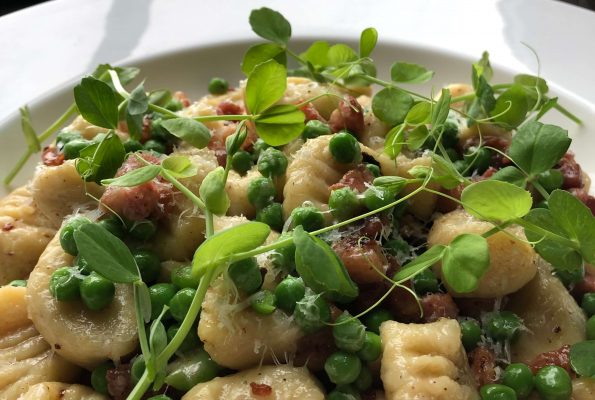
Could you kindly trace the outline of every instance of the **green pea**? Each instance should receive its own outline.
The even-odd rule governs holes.
[[[172,400],[172,398],[164,394],[160,394],[158,395],[152,396],[146,399],[149,400]]]
[[[386,321],[394,320],[394,315],[387,310],[379,307],[377,307],[364,316],[364,323],[368,330],[377,334],[379,334],[379,329],[381,324]]]
[[[452,120],[447,120],[444,124],[441,139],[442,144],[447,148],[452,148],[458,144],[459,140],[458,136],[459,132],[459,128],[457,123]]]
[[[372,186],[367,188],[363,195],[363,202],[366,207],[367,208],[372,211],[385,206],[389,204],[395,200],[395,192],[387,187],[379,186]]]
[[[478,174],[482,174],[490,166],[492,155],[492,151],[484,147],[478,148],[472,147],[468,150],[471,152],[464,156],[465,160],[471,165],[471,171],[476,170]]]
[[[572,384],[571,379],[567,371],[558,366],[550,365],[542,368],[538,371],[535,377],[535,387],[543,400],[566,400],[570,399],[572,392]]]
[[[113,364],[110,362],[106,362],[94,368],[91,374],[91,384],[94,390],[103,395],[108,395],[107,374],[107,370],[114,368]]]
[[[374,164],[368,163],[366,163],[365,166],[372,174],[375,178],[380,177],[381,175],[381,171],[379,166]]]
[[[534,379],[532,371],[526,364],[520,363],[514,363],[507,366],[502,377],[502,383],[511,388],[516,392],[517,397],[522,398],[528,397],[532,392],[534,385]]]
[[[575,284],[583,280],[585,272],[584,266],[580,265],[582,267],[578,268],[569,269],[557,267],[554,266],[554,272],[556,276],[560,279],[565,286],[570,286]]]
[[[328,204],[332,214],[337,220],[341,221],[346,220],[355,216],[361,208],[361,202],[356,192],[348,187],[333,190],[330,195]]]
[[[245,175],[252,167],[253,163],[251,154],[242,150],[240,150],[232,156],[231,163],[232,168],[241,175]]]
[[[50,277],[49,288],[51,294],[59,301],[68,301],[76,299],[80,297],[80,288],[81,280],[76,269],[68,267],[63,267],[54,271]]]
[[[283,214],[283,209],[282,204],[278,203],[271,203],[257,212],[255,219],[260,222],[266,223],[268,225],[274,230],[281,232],[283,228],[284,223]]]
[[[338,348],[347,352],[354,353],[362,349],[365,341],[366,334],[364,325],[357,319],[352,317],[346,310],[336,320],[333,329],[333,335],[335,343]]]
[[[591,293],[587,293],[583,296],[581,304],[581,306],[584,311],[587,315],[589,317],[593,315],[595,315],[595,292]]]
[[[179,348],[179,352],[185,353],[200,347],[201,343],[199,338],[195,327],[188,332]],[[167,332],[168,342],[171,342],[177,333],[180,328],[180,324],[175,324],[168,327]]]
[[[250,295],[258,291],[262,285],[263,279],[259,266],[255,258],[251,257],[231,264],[228,269],[228,275],[238,289],[247,294]]]
[[[262,152],[268,148],[272,147],[269,145],[261,139],[259,138],[254,142],[253,147],[253,156],[255,160],[257,160]]]
[[[192,272],[192,265],[185,266],[179,267],[173,270],[170,275],[171,281],[174,285],[180,288],[189,288],[196,289],[200,282],[200,278],[196,277]]]
[[[355,355],[344,352],[335,352],[328,357],[324,364],[324,368],[330,380],[337,385],[344,385],[354,383],[361,371],[362,367],[360,359]]]
[[[168,305],[171,300],[176,293],[176,288],[173,284],[167,283],[158,283],[149,287],[149,295],[151,302],[151,318],[156,319],[161,313],[165,305]],[[167,312],[164,317],[168,315]]]
[[[229,84],[225,79],[217,77],[213,77],[210,81],[208,85],[208,89],[209,93],[215,95],[219,95],[223,94],[227,92],[229,88]]]
[[[258,292],[251,296],[250,301],[251,306],[253,310],[260,314],[266,315],[271,314],[275,311],[276,307],[276,300],[275,295],[271,292],[267,290],[263,290]]]
[[[292,276],[287,276],[284,280],[279,283],[275,289],[276,303],[279,308],[289,313],[293,313],[297,302],[303,299],[305,295],[305,286],[301,278],[297,278]]]
[[[439,283],[437,277],[430,269],[426,269],[421,272],[413,277],[412,281],[416,293],[423,295],[429,293],[434,293],[439,291]]]
[[[317,120],[309,120],[306,124],[302,133],[302,138],[305,140],[312,139],[323,135],[327,135],[331,134],[331,130],[327,123]]]
[[[376,333],[367,331],[365,334],[364,342],[362,348],[356,353],[363,361],[367,361],[369,362],[377,360],[380,356],[382,352],[382,344],[380,336]]]
[[[212,360],[208,353],[201,347],[189,353],[185,354],[183,358],[179,358],[175,361],[168,365],[168,374],[165,379],[165,383],[180,391],[186,392],[199,383],[210,381],[216,377],[223,370],[216,362]]]
[[[341,385],[334,390],[329,393],[326,398],[328,400],[361,400],[361,396],[354,388],[349,385]]]
[[[183,105],[181,101],[175,98],[173,98],[169,100],[164,107],[165,108],[169,110],[174,112],[179,111],[183,109]]]
[[[67,221],[63,226],[60,232],[60,236],[59,237],[61,246],[65,252],[69,254],[74,256],[78,255],[78,251],[74,237],[74,232],[83,225],[92,223],[88,218],[81,216],[75,216]]]
[[[487,335],[498,341],[503,341],[507,340],[514,341],[518,335],[523,325],[521,319],[515,314],[509,311],[493,312],[487,321],[485,328]]]
[[[131,375],[131,380],[134,385],[136,385],[142,376],[146,368],[146,364],[144,358],[142,354],[140,354],[133,359],[130,371]]]
[[[145,150],[150,151],[152,151],[156,153],[162,154],[166,153],[166,145],[163,143],[159,141],[152,139],[150,139],[145,142],[143,146]]]
[[[197,290],[190,288],[183,288],[178,291],[171,299],[169,303],[170,311],[171,315],[178,321],[181,322],[187,314],[191,304]]]
[[[249,202],[253,205],[258,209],[263,209],[266,205],[270,204],[276,195],[276,189],[273,183],[270,179],[263,177],[253,179],[248,185],[247,193]]]
[[[141,241],[146,241],[152,238],[155,234],[157,230],[157,226],[153,221],[149,220],[142,220],[140,221],[135,221],[129,229],[129,234],[131,238]]]
[[[161,263],[157,254],[152,251],[144,249],[138,249],[133,251],[132,252],[135,260],[141,274],[142,280],[147,283],[153,282],[158,278],[161,268]]]
[[[470,350],[474,349],[481,340],[481,329],[479,324],[476,320],[468,319],[460,322],[460,326],[462,338],[462,342],[466,350]]]
[[[312,333],[323,327],[326,323],[330,321],[331,315],[330,305],[319,295],[314,294],[311,290],[308,289],[303,299],[297,302],[294,312],[294,318],[298,326],[306,333]]]
[[[96,223],[101,226],[107,230],[113,235],[121,239],[124,235],[124,228],[121,221],[115,216],[109,216]]]
[[[484,400],[516,400],[517,398],[515,391],[511,388],[507,386],[499,384],[489,384],[481,387],[480,391],[481,399]]]
[[[80,156],[80,152],[91,144],[91,142],[87,140],[80,138],[82,139],[76,139],[72,140],[67,143],[65,143],[62,149],[64,156],[66,160],[76,159]]]
[[[10,282],[9,281],[8,286],[17,287],[26,287],[27,285],[27,280],[14,280]]]
[[[258,169],[261,174],[266,177],[271,177],[280,176],[284,174],[287,168],[288,164],[287,158],[284,153],[272,147],[271,147],[260,153],[257,164]]]
[[[82,137],[79,132],[61,131],[57,134],[56,139],[56,147],[61,150],[62,150],[65,145],[73,140],[82,139]]]
[[[91,274],[85,277],[80,284],[80,295],[85,305],[91,310],[98,311],[108,306],[113,300],[115,292],[115,287],[114,283],[95,272],[91,272]]]
[[[556,189],[560,189],[562,185],[564,180],[563,174],[560,171],[555,169],[551,169],[540,174],[538,179],[538,183],[542,185],[545,190],[549,193]]]
[[[369,368],[362,366],[360,373],[356,379],[353,384],[357,390],[362,392],[367,390],[371,387],[373,380],[372,374]]]
[[[356,138],[348,132],[339,132],[332,137],[329,143],[329,149],[333,157],[337,162],[346,164],[359,162],[362,159],[360,146]]]
[[[143,145],[139,141],[132,139],[130,139],[123,143],[123,145],[126,152],[127,153],[131,153],[139,151],[143,149]]]
[[[586,323],[586,336],[588,340],[595,340],[595,315],[589,318]]]
[[[324,227],[325,223],[324,218],[322,214],[316,207],[308,206],[301,206],[303,207],[298,207],[293,210],[290,216],[292,222],[292,226],[297,226],[301,225],[305,231],[311,232],[320,229]]]

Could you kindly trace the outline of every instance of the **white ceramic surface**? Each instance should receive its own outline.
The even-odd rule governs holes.
[[[595,13],[551,0],[466,0],[384,1],[330,0],[270,1],[222,0],[215,2],[179,0],[57,0],[0,18],[0,79],[3,91],[0,101],[0,172],[6,173],[24,148],[16,111],[21,104],[30,103],[36,128],[40,131],[61,112],[71,100],[71,88],[76,79],[102,62],[122,63],[140,66],[149,88],[165,87],[184,90],[195,98],[206,91],[207,79],[215,74],[234,80],[240,78],[239,65],[243,52],[250,43],[258,40],[250,30],[248,16],[251,9],[266,5],[280,11],[292,22],[295,47],[299,50],[311,39],[355,41],[363,28],[374,25],[380,33],[380,44],[374,56],[385,75],[390,63],[396,59],[421,63],[437,71],[434,86],[455,81],[468,80],[470,65],[484,50],[488,50],[497,72],[496,80],[508,79],[516,72],[536,72],[537,64],[534,56],[523,43],[527,43],[539,53],[542,73],[562,102],[586,121],[583,127],[577,127],[567,120],[554,117],[554,121],[570,129],[575,139],[573,146],[581,163],[591,173],[595,173],[595,162],[588,151],[595,147],[595,118],[595,80],[590,78],[595,60],[595,52],[590,51],[595,33]],[[15,183],[24,183],[34,163]]]

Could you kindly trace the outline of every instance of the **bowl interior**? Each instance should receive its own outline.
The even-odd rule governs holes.
[[[246,41],[237,41],[208,46],[196,47],[174,52],[165,53],[149,58],[141,58],[125,63],[141,68],[141,77],[146,80],[145,87],[150,90],[162,88],[184,91],[192,99],[196,99],[206,93],[208,80],[214,76],[220,76],[229,80],[232,84],[243,78],[240,67],[242,56],[252,42]],[[386,42],[378,45],[373,55],[381,77],[386,78],[391,64],[396,60],[418,63],[436,71],[435,76],[431,83],[414,88],[422,93],[429,95],[432,91],[437,92],[443,85],[454,82],[469,82],[472,60],[461,56],[432,49],[407,46],[397,42]],[[551,90],[567,108],[583,119],[584,124],[580,126],[553,111],[546,121],[557,124],[569,130],[573,138],[572,148],[584,169],[591,173],[595,173],[595,160],[589,157],[588,150],[595,145],[595,136],[586,134],[590,129],[595,127],[595,119],[588,104],[562,89],[553,87]],[[29,104],[34,124],[38,132],[42,131],[60,115],[72,101],[72,88],[81,77],[76,78],[51,92],[43,95]],[[27,148],[22,134],[17,109],[12,115],[0,123],[0,135],[2,146],[0,150],[0,170],[5,176]],[[14,181],[13,187],[23,184],[29,179],[40,156],[35,154]],[[516,72],[496,64],[494,82],[509,81]],[[296,48],[305,48],[311,41],[295,39]],[[11,188],[1,187],[0,195],[6,194]]]

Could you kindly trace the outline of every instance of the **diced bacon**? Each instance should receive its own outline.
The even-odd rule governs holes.
[[[361,164],[356,167],[357,168],[351,170],[344,174],[340,181],[330,186],[329,188],[331,191],[342,188],[348,187],[360,193],[364,192],[370,184],[371,185],[374,179],[374,176],[365,165]]]
[[[307,103],[307,104],[302,107],[301,106],[301,111],[304,113],[305,117],[305,122],[307,122],[312,120],[316,120],[327,123],[326,122],[326,121],[320,114],[313,105],[312,103]]]
[[[424,322],[434,322],[441,318],[449,318],[453,319],[457,317],[459,313],[459,311],[450,294],[444,293],[433,293],[425,296],[421,299],[422,307],[424,312],[423,317]]]
[[[132,389],[131,379],[130,364],[122,364],[114,368],[108,369],[106,374],[108,391],[111,397],[116,400],[125,400]]]
[[[583,187],[582,177],[582,173],[580,165],[576,162],[574,154],[568,151],[562,158],[559,163],[558,166],[559,171],[562,173],[564,179],[563,184],[563,189],[578,188]]]
[[[309,370],[314,371],[322,371],[326,360],[330,355],[336,351],[334,340],[331,327],[326,327],[314,333],[306,335],[298,339],[296,354],[294,360],[294,366],[302,366],[307,365]]]
[[[227,100],[222,102],[218,105],[216,109],[217,115],[240,115],[244,114],[244,110],[241,106],[230,101],[227,101]]]
[[[531,362],[530,367],[535,375],[538,371],[542,368],[549,365],[555,365],[565,369],[572,374],[572,369],[570,365],[570,345],[565,345],[556,350],[545,352],[540,354]]]
[[[483,313],[487,312],[494,311],[496,302],[496,299],[492,298],[468,298],[460,297],[455,300],[455,302],[461,314],[467,316],[479,319]]]
[[[364,115],[362,107],[353,96],[347,95],[344,100],[340,102],[338,108],[332,112],[329,121],[329,126],[333,132],[338,132],[345,129],[355,135],[361,135],[364,131]]]
[[[43,149],[41,158],[44,165],[49,166],[57,166],[62,165],[65,159],[63,153],[59,152],[57,148],[53,146],[48,146]]]
[[[262,384],[254,382],[251,382],[250,385],[252,394],[257,397],[259,396],[266,397],[271,395],[272,393],[272,387],[266,384]]]
[[[184,108],[188,107],[191,104],[190,101],[185,93],[181,91],[176,91],[173,95],[173,97],[181,102]]]
[[[478,346],[468,354],[471,370],[479,387],[496,382],[497,377],[496,370],[496,358],[494,352],[483,346]]]
[[[331,245],[333,250],[341,260],[345,266],[351,278],[358,284],[364,284],[378,282],[383,282],[383,275],[386,271],[388,267],[388,262],[382,251],[381,247],[377,241],[368,238],[364,236],[351,235],[340,239]]]

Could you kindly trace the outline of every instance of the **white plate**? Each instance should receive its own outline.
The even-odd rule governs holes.
[[[0,170],[5,174],[25,149],[15,109],[24,102],[29,102],[36,127],[41,131],[71,103],[71,88],[78,78],[100,61],[140,66],[148,88],[166,88],[185,90],[193,99],[206,92],[206,83],[212,75],[224,76],[233,82],[241,78],[239,64],[244,50],[256,39],[247,22],[250,9],[265,5],[280,10],[293,25],[293,44],[298,50],[314,39],[340,40],[355,43],[362,28],[375,25],[380,34],[380,43],[374,55],[382,77],[394,60],[418,62],[436,71],[435,87],[451,82],[469,81],[470,65],[484,50],[490,51],[496,71],[495,81],[506,81],[518,72],[536,72],[536,63],[532,54],[521,42],[528,42],[540,54],[542,75],[554,84],[550,86],[561,102],[586,122],[579,128],[566,119],[553,115],[553,121],[569,129],[574,138],[573,147],[582,166],[590,173],[595,173],[595,162],[588,152],[595,147],[595,136],[587,134],[589,130],[595,132],[595,80],[590,79],[595,53],[581,50],[592,48],[590,41],[595,35],[595,13],[548,0],[454,1],[386,1],[364,2],[354,0],[328,1],[301,0],[297,2],[262,1],[257,4],[241,0],[212,2],[177,0],[91,0],[84,2],[73,0],[58,0],[0,18],[0,80],[3,84],[3,94],[0,98],[0,126],[2,145],[0,152]],[[23,183],[31,173],[36,157],[14,183]]]

